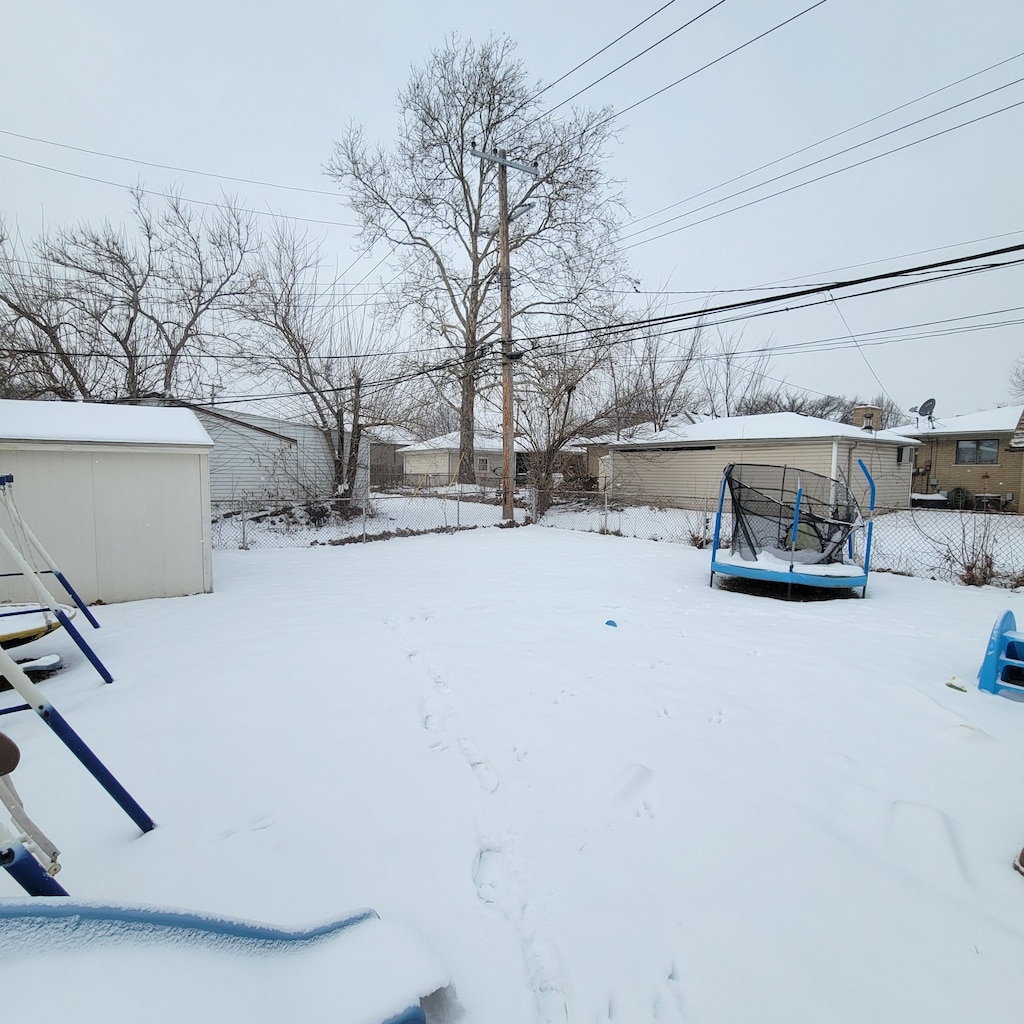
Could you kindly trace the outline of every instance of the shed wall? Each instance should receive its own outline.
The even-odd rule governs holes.
[[[634,497],[673,498],[698,507],[706,501],[717,502],[724,468],[731,463],[751,463],[794,466],[826,476],[832,475],[832,441],[828,439],[803,439],[798,442],[729,442],[706,448],[636,451],[625,449],[613,451],[605,465],[612,479],[613,490]],[[909,459],[897,466],[896,446],[840,442],[838,464],[862,506],[868,508],[867,487],[856,460],[862,458],[875,479],[878,506],[908,508],[912,465]]]
[[[0,469],[14,475],[14,494],[22,516],[86,603],[105,603],[208,592],[212,590],[209,470],[206,450],[135,447],[130,449],[99,446],[42,445],[23,447],[0,447]],[[0,600],[21,600],[33,597],[22,578],[0,578]],[[50,584],[51,591],[62,601],[68,600],[59,585]],[[0,556],[5,573],[13,568],[4,554]]]

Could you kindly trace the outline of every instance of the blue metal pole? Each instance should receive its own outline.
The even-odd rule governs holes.
[[[728,479],[727,475],[728,471],[728,466],[723,474],[713,539],[713,543],[711,559],[713,564],[719,547],[725,493]],[[709,583],[709,586],[713,586],[714,571],[712,570]]]
[[[113,683],[113,677],[71,622],[70,618],[58,607],[54,613],[65,629],[106,683]]]
[[[869,487],[869,516],[866,531],[864,565],[865,581],[869,572],[873,530],[873,518],[870,517],[874,510],[876,498],[876,490],[874,481],[863,460],[858,459],[858,465],[867,480]],[[862,597],[866,596],[866,581],[862,591]]]
[[[98,629],[100,625],[87,606],[80,597],[65,576],[60,570],[53,569],[52,572],[72,599],[75,604],[83,613],[92,626]]]
[[[0,864],[30,896],[65,896],[69,895],[42,866],[25,846],[19,841],[12,841],[5,844],[4,848],[0,849]]]
[[[155,827],[155,823],[57,711],[48,702],[35,708],[38,714],[140,829],[144,833],[150,831]]]

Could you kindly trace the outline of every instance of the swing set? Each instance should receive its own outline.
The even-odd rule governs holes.
[[[41,578],[47,574],[57,581],[94,629],[100,625],[20,514],[13,493],[13,475],[0,475],[0,508],[7,520],[0,524],[0,546],[17,570],[0,576],[24,578],[37,599],[37,604],[12,606],[0,614],[0,620],[29,622],[29,617],[42,618],[41,631],[25,638],[8,634],[0,648],[0,672],[26,703],[0,712],[4,714],[27,710],[33,710],[144,833],[155,828],[154,822],[75,731],[9,653],[6,646],[36,638],[62,626],[106,684],[113,682],[113,677],[70,620],[75,609],[58,604]],[[15,831],[0,824],[0,865],[31,895],[68,895],[53,877],[59,870],[57,849],[28,816],[8,776],[21,758],[17,746],[0,733],[0,800],[8,808]],[[26,632],[15,627],[13,634]]]

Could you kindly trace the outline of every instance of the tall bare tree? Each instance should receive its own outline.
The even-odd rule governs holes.
[[[313,421],[332,452],[334,492],[351,496],[354,483],[363,429],[394,422],[401,389],[388,384],[387,378],[394,375],[394,355],[378,337],[360,308],[346,307],[343,296],[324,277],[324,256],[319,244],[286,228],[278,228],[266,240],[265,248],[246,295],[240,297],[235,308],[249,330],[243,331],[240,351],[248,357],[250,369],[262,380],[294,390],[296,409]]]
[[[537,85],[530,82],[509,38],[491,38],[480,44],[451,37],[418,68],[398,95],[399,129],[393,146],[370,145],[362,126],[350,125],[338,141],[327,168],[362,223],[362,241],[389,245],[401,282],[390,308],[395,321],[405,318],[412,334],[421,339],[441,339],[455,354],[452,371],[458,391],[462,458],[459,479],[473,482],[472,441],[480,356],[499,335],[496,166],[472,156],[469,150],[506,150],[516,161],[537,162],[538,176],[509,172],[509,209],[524,214],[512,222],[510,239],[514,277],[513,318],[521,323],[532,313],[583,307],[604,294],[622,270],[617,245],[618,197],[603,168],[604,151],[612,137],[608,111],[575,110],[560,117],[542,112]]]

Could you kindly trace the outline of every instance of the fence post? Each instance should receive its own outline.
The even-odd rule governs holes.
[[[601,531],[603,534],[607,534],[608,528],[608,486],[606,481],[606,486],[604,491],[603,498],[602,524]]]
[[[241,528],[241,550],[248,550],[247,539],[247,533],[246,528],[248,509],[248,504],[247,500],[243,498],[241,503],[242,507],[241,509],[242,515]]]
[[[367,540],[367,529],[368,499],[364,499],[362,509],[362,541],[364,544]]]

